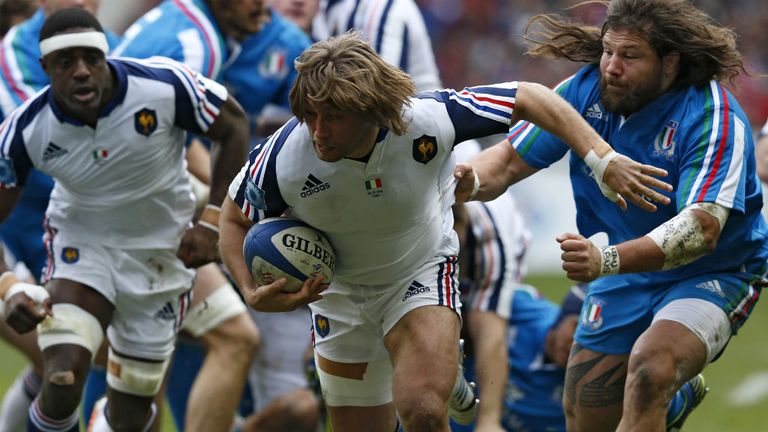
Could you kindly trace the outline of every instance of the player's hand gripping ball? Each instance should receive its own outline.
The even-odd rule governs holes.
[[[265,219],[253,225],[246,235],[243,248],[245,261],[258,285],[267,285],[284,276],[289,281],[282,291],[295,292],[299,290],[306,279],[321,276],[325,285],[331,282],[335,267],[335,255],[330,243],[324,234],[301,221],[280,217]]]

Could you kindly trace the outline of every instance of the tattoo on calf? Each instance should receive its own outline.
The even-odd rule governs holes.
[[[600,408],[622,403],[623,400],[625,377],[618,378],[613,382],[609,383],[619,370],[626,365],[622,362],[588,382],[584,383],[579,390],[578,401],[579,406],[591,408]],[[567,397],[571,404],[575,405],[577,398],[576,392],[577,384],[608,355],[603,354],[594,358],[575,364],[569,365],[565,383]],[[574,344],[571,354],[571,362],[575,355],[582,347]]]
[[[623,364],[619,364],[609,370],[591,381],[582,386],[579,399],[579,404],[584,407],[595,408],[600,408],[622,403],[623,399],[625,379],[617,379],[612,383],[608,383],[618,370],[623,367]]]

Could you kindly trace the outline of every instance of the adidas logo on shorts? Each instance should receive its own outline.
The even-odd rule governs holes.
[[[300,194],[300,196],[304,198],[320,192],[327,189],[330,189],[330,184],[319,179],[310,173],[307,178]]]
[[[429,287],[423,285],[417,281],[414,280],[408,288],[405,294],[402,298],[402,301],[405,301],[413,296],[431,291]]]

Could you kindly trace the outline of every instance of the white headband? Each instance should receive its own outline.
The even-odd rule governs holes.
[[[92,47],[100,50],[106,55],[109,49],[106,37],[104,33],[97,31],[70,33],[56,35],[40,41],[40,46],[41,56],[45,56],[54,51],[75,47]]]

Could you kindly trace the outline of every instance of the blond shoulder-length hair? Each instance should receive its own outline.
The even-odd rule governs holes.
[[[376,125],[388,128],[398,135],[405,134],[409,124],[402,116],[403,107],[410,104],[409,98],[415,94],[416,87],[409,75],[384,61],[358,33],[349,32],[338,36],[317,42],[304,51],[295,61],[297,76],[290,93],[291,111],[301,122],[305,121],[309,103],[316,109],[333,108],[345,112],[359,113],[368,118]]]

